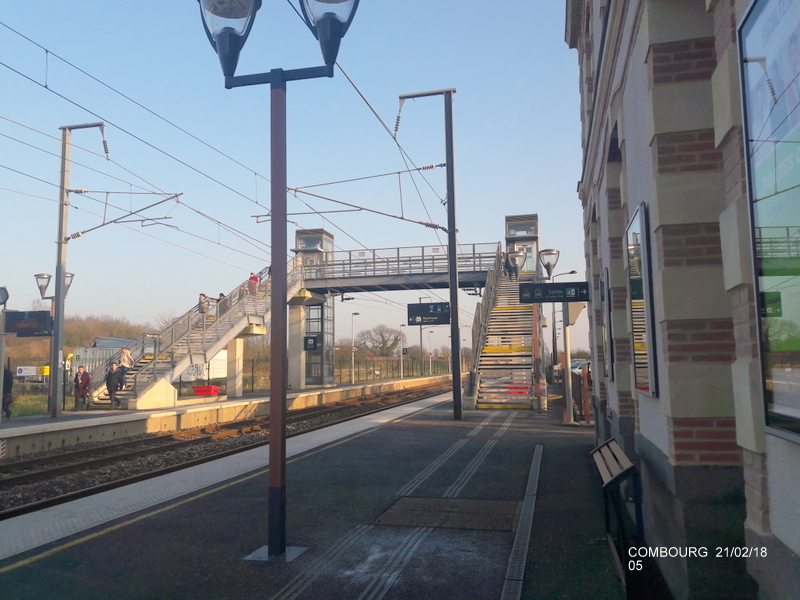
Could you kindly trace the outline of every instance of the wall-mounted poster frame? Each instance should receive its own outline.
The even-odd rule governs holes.
[[[635,389],[653,397],[658,397],[658,379],[655,338],[655,324],[652,289],[652,274],[650,256],[650,238],[647,206],[643,201],[635,211],[626,230],[625,268],[628,275],[629,309],[631,328]]]
[[[755,276],[755,290],[766,423],[769,432],[800,443],[800,122],[800,3],[783,0],[754,0],[738,30],[742,91],[747,178],[749,196]]]

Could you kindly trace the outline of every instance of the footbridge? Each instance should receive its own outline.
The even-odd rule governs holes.
[[[172,384],[192,365],[208,363],[221,349],[228,349],[228,397],[237,397],[243,394],[243,338],[266,333],[270,318],[270,269],[266,266],[259,274],[261,281],[255,285],[245,280],[228,294],[225,300],[204,313],[194,306],[158,333],[146,333],[129,346],[136,364],[127,374],[127,389],[116,396],[130,409],[146,409],[178,405],[177,393]],[[302,249],[287,264],[287,304],[292,308],[325,302],[324,296],[349,293],[447,288],[449,284],[447,247],[443,245],[327,252],[314,248]],[[500,243],[460,244],[457,259],[460,287],[478,294],[489,284],[492,291],[501,265],[502,248]],[[104,382],[109,363],[120,359],[118,354],[91,363],[82,360],[95,383],[91,400],[94,405],[109,404]],[[305,373],[304,329],[290,319],[289,359],[291,372]],[[494,305],[494,299],[484,298],[483,304]],[[303,364],[291,367],[295,359]]]
[[[307,252],[303,253],[303,287],[311,292],[324,295],[348,293],[449,288],[449,260],[446,246],[416,246],[410,247],[321,252],[317,255]],[[457,264],[459,287],[477,292],[486,286],[488,272],[495,268],[502,247],[497,243],[460,244]]]

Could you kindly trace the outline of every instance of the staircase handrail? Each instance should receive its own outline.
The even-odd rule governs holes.
[[[492,309],[496,303],[499,281],[502,271],[502,245],[498,243],[493,267],[488,272],[482,301],[477,304],[473,319],[472,332],[472,341],[473,355],[469,381],[475,390],[478,385],[480,356],[487,336],[488,330],[489,317]]]
[[[188,334],[194,331],[201,331],[202,335],[200,352],[205,352],[225,334],[235,322],[247,315],[266,315],[270,307],[268,289],[270,284],[271,267],[267,265],[257,273],[259,280],[254,295],[250,293],[249,279],[241,283],[228,294],[223,301],[212,305],[208,313],[200,313],[198,304],[194,304],[188,311],[168,324],[160,333],[147,332],[127,346],[133,357],[135,364],[152,354],[153,359],[137,371],[134,377],[134,393],[138,394],[157,379],[156,366],[164,362],[158,359],[174,351],[177,345],[185,340]],[[105,375],[110,362],[119,362],[121,350],[90,372],[96,390],[104,385]],[[296,268],[297,260],[293,257],[287,263],[287,283],[293,284],[302,278],[302,269]],[[169,357],[171,366],[175,365],[175,355]],[[187,348],[187,352],[191,352],[192,348]]]

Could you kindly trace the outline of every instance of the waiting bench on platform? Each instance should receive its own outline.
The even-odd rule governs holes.
[[[629,556],[629,548],[643,545],[642,495],[640,475],[637,467],[628,458],[620,447],[616,440],[611,438],[590,452],[602,479],[604,497],[606,538],[612,553],[616,567],[626,591],[626,597],[630,599],[639,598],[642,589],[643,561]],[[625,505],[623,484],[628,481],[632,484],[634,515],[630,514]],[[610,518],[612,508],[615,519]]]

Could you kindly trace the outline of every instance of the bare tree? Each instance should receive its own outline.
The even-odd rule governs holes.
[[[381,324],[372,329],[359,332],[356,336],[356,344],[365,348],[377,357],[386,357],[395,356],[397,347],[400,343],[400,331]]]
[[[174,311],[175,310],[166,309],[156,314],[155,319],[155,330],[162,331],[171,325],[178,317]]]

